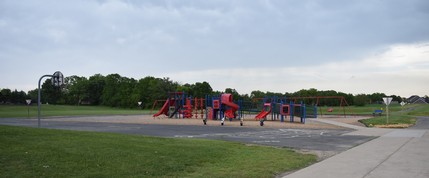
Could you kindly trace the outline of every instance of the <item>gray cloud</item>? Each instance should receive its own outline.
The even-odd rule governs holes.
[[[408,1],[392,0],[317,1],[313,0],[295,1],[274,0],[232,1],[228,0],[206,1],[183,0],[107,1],[66,1],[44,0],[40,1],[26,0],[19,1],[9,0],[1,0],[0,5],[0,59],[3,65],[25,67],[36,76],[54,68],[67,71],[71,74],[90,75],[97,73],[109,74],[115,72],[132,77],[141,77],[147,75],[162,75],[168,72],[179,72],[184,70],[229,68],[277,67],[316,65],[358,59],[377,53],[381,53],[394,44],[411,44],[429,41],[429,1],[421,0],[412,0]],[[2,76],[9,78],[14,72],[11,67],[0,72]],[[10,87],[11,83],[3,79],[0,87]],[[37,67],[38,63],[49,63]]]

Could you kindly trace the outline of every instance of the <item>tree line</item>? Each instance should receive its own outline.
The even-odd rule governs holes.
[[[281,98],[319,96],[343,96],[349,105],[355,105],[362,106],[366,104],[381,103],[382,98],[386,96],[384,93],[362,94],[354,95],[332,90],[322,91],[313,88],[300,90],[292,93],[286,92],[285,93],[265,92],[257,90],[253,91],[249,94],[241,94],[232,88],[227,88],[223,91],[214,91],[208,82],[197,82],[193,84],[180,84],[167,78],[157,78],[148,76],[138,80],[122,76],[118,74],[110,74],[106,76],[98,74],[89,77],[89,78],[75,75],[66,77],[64,87],[58,88],[53,86],[50,79],[45,80],[42,85],[41,98],[41,103],[75,105],[98,105],[114,107],[131,108],[137,107],[137,102],[141,101],[144,103],[143,107],[150,108],[155,100],[164,100],[168,97],[168,93],[174,91],[180,91],[185,92],[190,96],[202,98],[208,95],[218,95],[222,93],[231,93],[234,99],[240,99],[246,102],[250,102],[257,98],[271,97],[275,96]],[[6,89],[1,89],[0,96],[0,103],[5,104],[25,104],[25,99],[32,99],[33,103],[37,102],[38,89],[35,89],[28,92]],[[340,105],[340,101],[335,99],[321,99],[318,105],[325,106],[336,106]],[[393,100],[400,102],[404,99],[399,96],[393,95]],[[308,104],[315,104],[316,100],[306,99],[304,102]]]

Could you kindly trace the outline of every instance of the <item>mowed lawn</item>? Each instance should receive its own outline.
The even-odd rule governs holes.
[[[393,106],[391,110],[389,106],[389,118],[387,121],[387,117],[384,109],[383,114],[382,116],[377,116],[372,118],[361,120],[359,121],[361,122],[367,126],[371,127],[374,126],[381,126],[388,125],[394,128],[396,124],[399,127],[406,127],[414,125],[416,122],[416,117],[421,116],[429,116],[429,105],[425,104],[421,104],[419,105],[407,105],[403,107]]]
[[[59,105],[50,105],[42,104],[41,107],[41,113],[42,117],[63,116],[80,116],[103,115],[127,115],[148,114],[152,111],[149,110],[131,109],[125,109],[108,107],[100,106],[81,106]],[[27,118],[29,113],[29,118],[36,118],[38,114],[38,109],[37,104],[32,104],[31,106],[21,105],[0,105],[0,118]]]
[[[301,154],[288,149],[262,146],[248,145],[232,142],[208,140],[163,138],[121,134],[57,130],[9,126],[0,126],[0,167],[1,177],[272,177],[284,172],[301,168],[314,163],[317,159],[315,155]]]
[[[329,115],[343,115],[345,111],[346,115],[372,115],[375,109],[376,110],[386,110],[386,106],[383,104],[367,104],[369,105],[361,106],[347,106],[343,108],[338,106],[334,107],[328,106],[319,106],[318,109],[318,114]],[[406,110],[412,108],[418,107],[420,105],[408,105],[402,106],[399,104],[393,104],[389,106],[389,111],[392,112],[396,112]],[[328,109],[332,109],[332,112],[328,112]]]
[[[355,115],[359,116],[372,116],[375,110],[384,110],[381,116],[377,115],[368,119],[361,120],[359,121],[369,127],[378,126],[386,126],[395,127],[396,124],[399,128],[406,127],[416,124],[416,117],[421,116],[429,116],[429,105],[425,104],[409,104],[402,106],[399,104],[391,104],[389,107],[389,120],[387,123],[386,112],[386,106],[383,104],[370,104],[372,105],[361,106],[337,107],[322,106],[318,108],[318,115],[336,115],[341,116],[345,113],[347,115],[351,116]],[[328,110],[332,110],[332,112],[328,112]]]

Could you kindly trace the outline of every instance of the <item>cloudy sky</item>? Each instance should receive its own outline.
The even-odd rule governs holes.
[[[234,88],[240,93],[249,93],[254,90],[281,92],[292,92],[302,89],[315,88],[321,90],[334,90],[355,94],[380,92],[408,97],[413,94],[429,95],[429,0],[331,0],[327,1],[311,0],[118,0],[0,0],[0,88],[16,89],[25,91],[37,88],[37,81],[43,75],[60,71],[66,76],[76,75],[88,77],[98,73],[105,75],[117,73],[123,76],[139,79],[146,76],[167,77],[182,84],[206,81],[210,83],[213,89],[222,91],[227,87]]]

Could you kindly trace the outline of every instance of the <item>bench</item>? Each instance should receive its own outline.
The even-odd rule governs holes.
[[[377,116],[381,116],[381,115],[383,111],[384,110],[374,110],[373,115],[374,116],[379,115]]]

